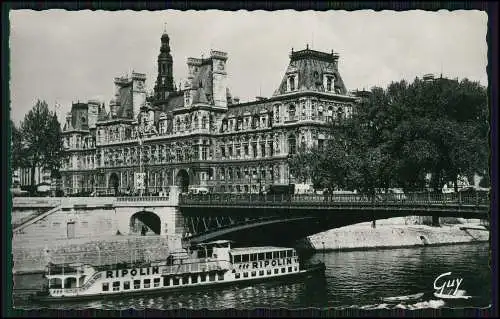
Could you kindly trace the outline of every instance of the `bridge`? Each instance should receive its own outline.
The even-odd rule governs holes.
[[[309,195],[271,195],[249,194],[214,194],[198,195],[184,194],[179,197],[179,204],[189,235],[187,239],[192,243],[196,243],[223,238],[251,244],[287,243],[320,232],[357,223],[395,217],[411,216],[453,217],[487,219],[490,206],[488,195],[484,193],[464,194],[458,193],[448,194],[422,193],[414,194],[381,194],[374,196],[357,194]]]
[[[29,199],[15,198],[14,208],[18,207],[17,218],[13,221],[13,232],[24,237],[35,236],[58,236],[62,238],[78,237],[80,233],[86,231],[87,237],[105,233],[111,235],[117,232],[124,234],[140,232],[140,224],[158,235],[175,234],[189,234],[185,239],[194,244],[217,239],[228,239],[247,244],[289,244],[298,239],[331,229],[358,223],[394,217],[414,216],[453,217],[487,219],[490,206],[488,195],[484,193],[464,194],[460,193],[444,194],[423,193],[417,194],[383,194],[371,197],[359,194],[309,195],[212,194],[202,195],[179,194],[179,189],[172,188],[168,196],[130,197],[71,197],[65,198]],[[73,224],[77,219],[98,227],[78,228],[76,233]],[[23,212],[24,207],[37,207]],[[50,233],[47,226],[59,225],[59,227],[50,227]]]

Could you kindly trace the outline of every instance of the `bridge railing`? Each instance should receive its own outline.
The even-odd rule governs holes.
[[[128,196],[126,197],[118,197],[115,199],[119,202],[143,202],[148,201],[150,202],[169,201],[169,196]]]
[[[316,205],[336,205],[341,204],[346,205],[369,204],[382,206],[387,205],[468,205],[489,205],[489,197],[487,193],[472,193],[462,194],[459,192],[449,194],[427,193],[387,194],[366,195],[364,194],[330,194],[326,195],[308,194],[297,194],[291,195],[281,194],[277,195],[257,194],[238,194],[222,193],[200,194],[182,194],[179,199],[179,205],[251,205],[255,206],[264,205],[273,205],[277,206],[286,205],[299,206]]]

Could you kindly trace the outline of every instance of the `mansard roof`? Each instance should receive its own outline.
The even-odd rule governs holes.
[[[298,74],[298,91],[307,91],[326,92],[323,83],[323,75],[326,73],[333,74],[335,78],[334,85],[335,93],[345,95],[347,91],[338,69],[337,63],[339,55],[332,52],[331,54],[313,50],[306,48],[307,49],[295,52],[292,51],[290,58],[290,62],[286,72],[278,88],[274,93],[274,96],[286,93],[288,75],[293,73]]]
[[[176,91],[178,92],[173,92],[169,95],[167,103],[162,106],[162,111],[166,113],[173,111],[174,109],[183,108],[184,106],[184,95],[182,91]]]
[[[132,85],[132,81],[128,84],[124,84],[119,90],[118,97],[117,95],[116,99],[118,106],[116,112],[116,116],[119,118],[129,118],[129,119],[133,117],[133,106]]]
[[[232,105],[228,108],[228,112],[226,114],[226,118],[233,117],[237,117],[242,116],[246,113],[250,113],[251,115],[255,115],[259,114],[263,111],[268,112],[272,111],[273,106],[271,101],[268,100],[264,101],[256,101],[249,103],[240,104]]]
[[[88,117],[87,115],[88,113],[88,104],[86,103],[77,102],[72,104],[71,113],[71,128],[67,128],[69,129],[80,130],[87,130],[88,128],[88,124],[86,121]],[[81,115],[85,115],[83,120]]]
[[[108,119],[108,115],[106,111],[104,105],[103,107],[99,107],[98,120],[99,121],[104,121]]]
[[[209,103],[212,99],[213,94],[212,85],[212,67],[211,60],[207,59],[202,62],[193,78],[191,82],[191,88],[196,90],[192,101],[193,104],[200,103]]]

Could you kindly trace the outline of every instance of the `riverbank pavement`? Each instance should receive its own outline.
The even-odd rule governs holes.
[[[471,223],[449,224],[443,224],[439,227],[424,225],[385,224],[377,225],[374,229],[370,223],[364,223],[353,225],[331,230],[310,236],[298,242],[298,248],[318,251],[325,250],[334,251],[368,249],[409,247],[435,245],[457,244],[483,242],[489,241],[489,230],[482,226],[477,222]]]

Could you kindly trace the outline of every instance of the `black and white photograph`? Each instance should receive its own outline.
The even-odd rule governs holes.
[[[490,308],[493,302],[490,233],[491,196],[490,107],[488,68],[488,13],[480,10],[433,11],[315,10],[236,11],[214,10],[41,10],[15,9],[8,14],[10,163],[9,176],[12,264],[12,303],[14,309],[186,310],[265,309],[305,309],[411,310],[457,308]]]

